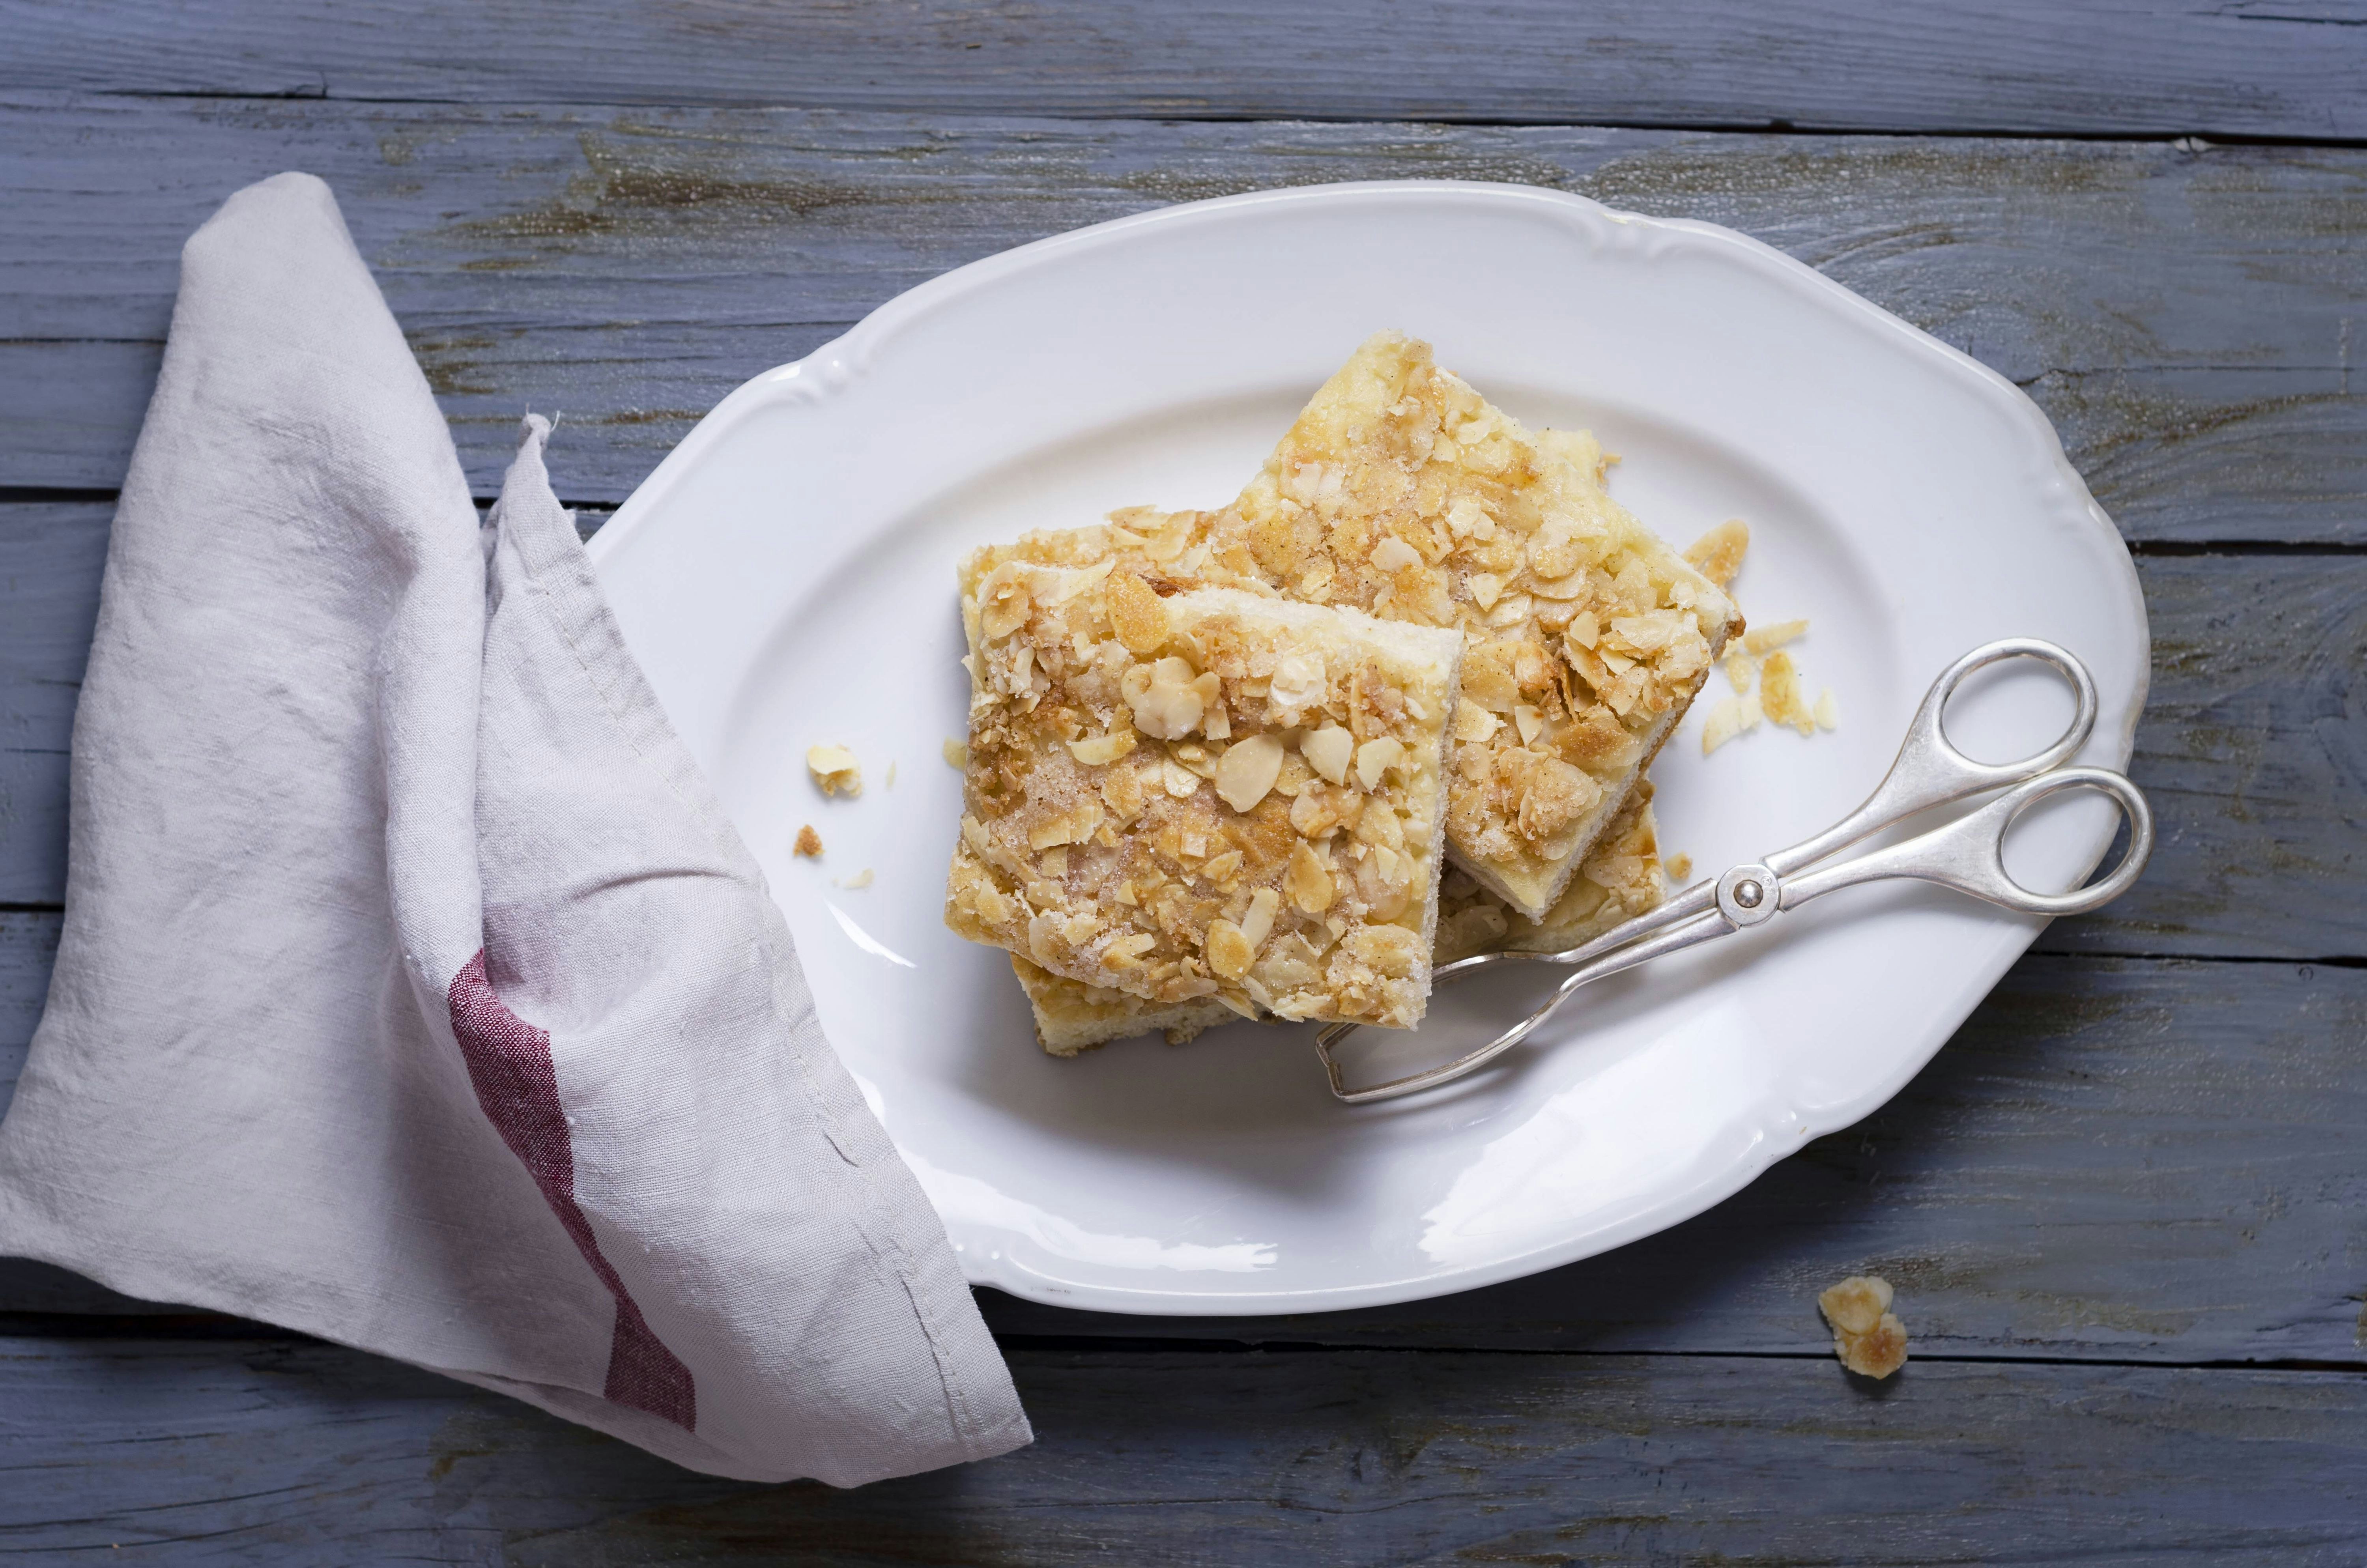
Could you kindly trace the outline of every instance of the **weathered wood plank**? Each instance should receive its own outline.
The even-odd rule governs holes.
[[[153,372],[183,239],[231,188],[287,166],[327,176],[452,417],[476,484],[491,491],[520,407],[561,408],[583,437],[554,452],[572,498],[620,500],[706,407],[747,376],[808,351],[896,292],[954,265],[1043,235],[1176,200],[1285,184],[1411,175],[1508,180],[1573,189],[1635,209],[1722,221],[1763,237],[2031,387],[2124,531],[2137,539],[2367,540],[2367,385],[2350,375],[2367,273],[2367,151],[1917,139],[1781,137],[1503,127],[1078,122],[773,112],[81,99],[28,95],[0,104],[0,209],[1,484],[85,488],[117,484]]]
[[[1818,1140],[1719,1209],[1607,1257],[1498,1288],[1373,1312],[1259,1319],[1147,1319],[1072,1313],[986,1294],[990,1321],[1003,1334],[1538,1349],[1812,1353],[1825,1342],[1812,1296],[1833,1279],[1870,1269],[1893,1280],[1921,1352],[2164,1361],[2270,1360],[2367,1364],[2359,1299],[2367,1280],[2367,1174],[2355,1156],[2355,1128],[2367,1122],[2367,972],[2289,966],[2027,958],[1899,1099],[1855,1129]],[[30,1031],[56,916],[0,916],[0,1086],[13,1085]],[[147,1311],[50,1269],[0,1266],[0,1311]]]
[[[2052,951],[2305,958],[2367,954],[2367,908],[2358,897],[2366,805],[2367,558],[2345,557],[2147,557],[2138,562],[2156,638],[2157,668],[2133,773],[2150,793],[2164,829],[2154,868],[2130,897],[2094,916],[2057,925],[2044,941]],[[53,903],[62,899],[67,750],[74,694],[89,643],[109,506],[0,504],[0,902]]]
[[[58,902],[64,889],[68,750],[74,709],[95,623],[112,505],[83,503],[0,505],[0,902]],[[0,1019],[16,999],[14,990],[0,989]]]
[[[841,6],[818,1],[668,8],[623,4],[475,6],[432,0],[405,11],[402,25],[322,0],[244,0],[194,8],[161,0],[87,6],[17,2],[1,10],[11,42],[0,85],[148,93],[253,94],[388,99],[787,104],[846,108],[1191,118],[1406,118],[2169,135],[2205,132],[2319,140],[2367,135],[2367,57],[2357,5],[2248,0],[2204,8],[2150,0],[2067,6],[2026,0],[1903,6],[1831,0],[1771,9],[1738,0],[1611,0],[1580,8],[1531,0],[1443,7],[1405,1],[1165,6],[1050,0],[1024,6]]]
[[[2339,556],[2140,558],[2137,564],[2153,637],[2153,677],[2129,772],[2147,793],[2162,832],[2151,868],[2134,893],[2091,916],[2056,924],[2041,941],[2049,951],[2349,957],[2367,956],[2367,904],[2359,895],[2367,866],[2367,557]]]
[[[1107,1564],[1727,1562],[1913,1564],[2010,1561],[2300,1566],[2355,1562],[2367,1549],[2367,1378],[2334,1373],[1916,1362],[1882,1389],[1855,1387],[1829,1359],[1342,1353],[1016,1353],[1013,1371],[1039,1437],[1034,1447],[974,1466],[841,1493],[810,1483],[759,1488],[699,1477],[494,1395],[310,1342],[0,1340],[0,1464],[29,1480],[0,1495],[0,1548],[28,1554],[169,1550],[175,1561],[304,1564],[405,1560],[479,1563]]]

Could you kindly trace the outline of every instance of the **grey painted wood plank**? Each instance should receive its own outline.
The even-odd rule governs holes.
[[[2343,557],[2146,557],[2138,562],[2157,649],[2154,682],[2132,773],[2150,794],[2163,829],[2153,868],[2131,896],[2094,916],[2057,924],[2043,941],[2050,951],[2307,958],[2367,954],[2367,908],[2358,897],[2367,811],[2367,558]],[[0,505],[0,902],[56,903],[63,897],[67,757],[74,699],[91,634],[110,506],[83,503]],[[551,458],[563,485],[570,466],[566,441]]]
[[[0,1465],[29,1480],[0,1495],[0,1549],[35,1555],[167,1553],[173,1562],[293,1564],[395,1561],[580,1565],[666,1562],[1062,1564],[1770,1563],[2179,1562],[2287,1567],[2356,1562],[2367,1549],[2367,1379],[2338,1373],[1912,1362],[1890,1385],[1859,1387],[1830,1360],[1619,1356],[1018,1352],[1014,1373],[1039,1437],[1034,1446],[978,1465],[840,1493],[810,1483],[762,1488],[697,1476],[496,1396],[333,1348],[296,1341],[0,1340]]]
[[[1893,1280],[1920,1353],[2158,1361],[2302,1361],[2367,1366],[2367,1172],[2357,1158],[2355,1130],[2367,1121],[2367,971],[2216,964],[2026,958],[1900,1098],[1857,1127],[1818,1140],[1718,1209],[1631,1247],[1523,1281],[1438,1300],[1359,1313],[1224,1320],[1106,1316],[1048,1308],[986,1292],[989,1322],[1004,1335],[1562,1350],[1813,1353],[1827,1344],[1812,1297],[1838,1277],[1871,1269]],[[0,1095],[14,1084],[34,1019],[57,916],[0,916]],[[154,1312],[51,1269],[0,1265],[0,1312]]]
[[[2251,0],[2202,7],[2149,0],[2064,6],[2024,0],[1886,6],[1863,0],[1817,0],[1773,9],[1738,0],[1608,0],[1579,8],[1534,0],[1436,6],[1410,0],[1169,6],[1046,0],[1024,6],[837,6],[818,0],[687,7],[545,3],[489,6],[428,0],[390,18],[319,0],[242,0],[194,7],[156,0],[93,6],[17,0],[0,9],[11,44],[0,85],[148,93],[254,94],[388,99],[787,104],[843,108],[1194,118],[1410,118],[2167,135],[2208,132],[2320,140],[2367,135],[2367,54],[2356,4]]]
[[[64,887],[68,750],[74,710],[96,618],[112,503],[0,504],[0,902],[58,902]],[[0,989],[0,1020],[15,1005],[16,992]]]
[[[2056,924],[2041,941],[2051,951],[2221,953],[2302,958],[2367,956],[2367,903],[2359,894],[2367,873],[2367,558],[2358,556],[2156,557],[2137,560],[2153,639],[2153,677],[2129,773],[2146,792],[2163,832],[2147,874],[2132,894],[2091,916]]]
[[[2350,375],[2367,288],[2367,150],[1727,135],[1516,127],[1099,122],[651,108],[525,108],[73,98],[31,93],[0,103],[0,485],[106,488],[117,484],[152,379],[183,239],[232,187],[289,165],[327,176],[450,414],[476,484],[493,488],[521,407],[561,408],[583,438],[556,451],[573,499],[620,500],[707,407],[746,377],[809,351],[905,287],[1010,245],[1172,201],[1291,183],[1406,176],[1498,179],[1569,188],[1637,210],[1722,221],[1768,240],[2031,388],[2124,530],[2139,539],[2367,539],[2367,382]]]

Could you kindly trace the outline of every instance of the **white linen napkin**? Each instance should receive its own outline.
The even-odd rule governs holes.
[[[391,1356],[515,1396],[699,1470],[738,1478],[856,1483],[1007,1451],[1032,1435],[934,1213],[823,1037],[787,929],[752,861],[625,649],[542,463],[548,424],[533,417],[483,535],[442,417],[322,182],[289,173],[239,192],[188,243],[165,361],[114,521],[96,639],[74,730],[67,913],[48,1006],[0,1138],[0,1249],[69,1267],[130,1294],[240,1314]]]

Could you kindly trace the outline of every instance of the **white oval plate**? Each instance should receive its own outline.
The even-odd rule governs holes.
[[[1740,514],[1756,541],[1737,592],[1755,621],[1811,617],[1799,661],[1842,705],[1840,729],[1812,739],[1765,728],[1703,759],[1696,708],[1656,767],[1663,844],[1710,871],[1795,840],[1837,818],[1875,783],[1927,682],[1965,649],[2005,635],[2050,637],[2089,662],[2103,703],[2088,761],[2124,765],[2146,685],[2149,639],[2128,555],[2033,404],[1997,375],[1766,246],[1713,225],[1647,219],[1529,187],[1411,182],[1305,188],[1172,208],[1025,246],[940,277],[887,304],[844,337],[733,392],[661,466],[591,545],[626,637],[773,882],[834,1043],[940,1211],[970,1279],[1046,1303],[1130,1313],[1251,1314],[1386,1304],[1502,1280],[1598,1253],[1696,1214],[1816,1135],[1871,1112],[1931,1057],[2040,927],[1919,886],[1859,890],[1744,936],[1606,983],[1497,1069],[1427,1099],[1350,1110],[1331,1100],[1305,1030],[1232,1026],[1179,1049],[1142,1039],[1062,1062],[1040,1053],[1003,955],[953,938],[939,915],[960,789],[939,748],[966,725],[954,564],[968,548],[1034,527],[1084,525],[1120,504],[1218,506],[1244,484],[1306,397],[1374,330],[1394,326],[1434,343],[1440,361],[1529,423],[1594,428],[1623,457],[1613,491],[1671,542]],[[1967,694],[1957,733],[1976,751],[2035,750],[2070,710],[2051,682],[2029,670]],[[2033,886],[2068,886],[2093,867],[2111,840],[2110,810],[2090,800],[2018,829],[2010,863]],[[807,746],[850,742],[865,767],[860,799],[822,799],[800,765]],[[789,853],[806,821],[828,845],[820,865]]]

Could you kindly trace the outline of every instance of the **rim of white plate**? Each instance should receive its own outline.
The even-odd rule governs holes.
[[[1487,182],[1398,180],[1292,186],[1161,208],[1035,241],[954,269],[888,300],[843,334],[792,363],[758,374],[726,396],[657,467],[586,546],[595,566],[637,534],[692,468],[745,417],[774,403],[821,403],[853,386],[906,333],[1022,273],[1160,230],[1223,223],[1249,210],[1365,202],[1505,204],[1551,211],[1584,232],[1614,226],[1730,252],[1781,280],[1806,303],[1886,333],[1906,354],[1924,356],[1974,385],[2044,452],[2089,524],[2119,547],[2124,539],[2070,462],[2049,419],[2023,391],[1993,369],[1768,244],[1719,224],[1626,212],[1568,192]],[[957,1246],[968,1279],[1042,1303],[1125,1314],[1232,1316],[1398,1304],[1524,1278],[1629,1244],[1704,1212],[1747,1186],[1806,1140],[1856,1122],[1896,1096],[1927,1064],[2044,928],[1999,922],[1998,944],[1965,977],[1942,1010],[1958,1021],[1890,1074],[1812,1120],[1769,1105],[1748,1152],[1717,1174],[1619,1223],[1554,1246],[1434,1274],[1346,1286],[1202,1293],[1051,1281],[1017,1268],[1003,1248]],[[2132,564],[2116,575],[2122,610],[2140,637],[2126,714],[2107,741],[2110,765],[2126,767],[2150,683],[2150,636],[2142,593]],[[2085,880],[2111,849],[2108,833],[2076,880]]]

